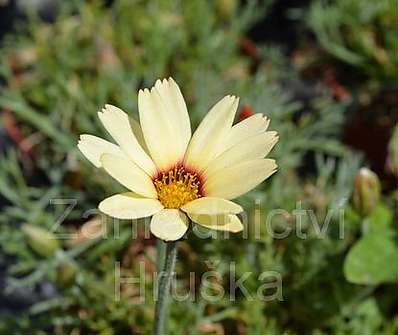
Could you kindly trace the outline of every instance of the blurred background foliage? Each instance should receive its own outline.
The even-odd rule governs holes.
[[[301,2],[216,0],[165,1],[116,0],[107,2],[74,0],[56,3],[52,11],[37,13],[32,3],[19,1],[19,9],[23,13],[1,41],[0,60],[1,155],[0,164],[0,334],[102,334],[149,334],[153,318],[152,275],[156,268],[156,240],[145,236],[143,226],[149,222],[116,222],[101,217],[94,209],[104,197],[122,189],[102,172],[94,169],[76,149],[78,134],[89,133],[106,137],[95,113],[105,103],[115,104],[137,117],[137,89],[152,85],[157,78],[173,76],[183,89],[194,128],[211,106],[223,95],[233,93],[242,97],[237,119],[242,119],[254,113],[263,113],[271,119],[271,129],[279,131],[280,141],[271,155],[280,165],[278,174],[238,201],[246,208],[248,226],[246,232],[226,239],[223,234],[206,231],[208,238],[202,240],[192,233],[179,244],[178,287],[186,293],[190,271],[197,277],[195,299],[171,302],[167,334],[398,334],[397,302],[398,250],[396,230],[398,131],[393,129],[398,119],[397,79],[398,73],[398,2],[391,0],[372,2],[362,0],[308,1]],[[282,293],[271,285],[267,292],[270,301],[247,300],[241,291],[232,303],[227,297],[214,301],[204,300],[200,292],[222,287],[227,293],[230,287],[230,262],[235,262],[236,277],[252,272],[244,285],[253,296],[263,283],[257,279],[263,271],[275,271],[281,275]],[[138,278],[141,264],[145,264],[147,299],[139,301],[139,287],[131,284],[122,285],[120,300],[115,300],[115,263],[121,276]],[[285,238],[274,237],[266,227],[265,216],[274,208],[283,209],[283,213],[274,217],[272,227],[275,233],[292,232]],[[294,214],[297,206],[309,210],[298,227]],[[209,284],[198,280],[207,270],[217,274]],[[53,224],[65,239],[53,239]],[[366,165],[376,172],[360,169]],[[58,225],[66,209],[67,217]]]

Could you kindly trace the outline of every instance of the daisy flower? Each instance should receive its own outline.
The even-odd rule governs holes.
[[[112,105],[107,105],[98,113],[99,119],[116,144],[92,135],[81,135],[78,147],[88,160],[98,168],[103,168],[106,172],[130,191],[114,195],[102,201],[99,205],[99,210],[109,216],[121,219],[135,219],[151,216],[150,230],[157,237],[166,241],[178,240],[186,233],[190,221],[212,229],[239,232],[244,228],[237,214],[243,211],[242,207],[231,200],[249,191],[274,173],[278,167],[273,159],[264,159],[278,140],[276,131],[266,131],[270,121],[261,114],[255,114],[234,125],[233,124],[239,101],[237,97],[228,95],[212,107],[192,136],[191,127],[186,104],[179,88],[173,79],[157,80],[151,89],[140,90],[138,95],[139,123],[131,118],[122,110]]]

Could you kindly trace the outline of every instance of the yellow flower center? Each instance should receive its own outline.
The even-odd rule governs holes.
[[[185,204],[202,196],[200,190],[200,179],[196,173],[187,171],[184,167],[177,167],[157,176],[153,181],[158,194],[158,198],[165,208],[180,208]]]

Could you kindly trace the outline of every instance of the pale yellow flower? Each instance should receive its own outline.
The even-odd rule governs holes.
[[[178,86],[173,79],[157,80],[154,88],[139,91],[138,102],[140,123],[130,119],[126,113],[113,105],[106,105],[98,115],[103,125],[117,144],[112,143],[91,135],[81,135],[78,146],[82,153],[98,168],[102,168],[130,191],[112,196],[99,203],[99,210],[112,217],[123,219],[134,219],[152,216],[150,227],[152,233],[159,238],[167,241],[180,239],[187,231],[190,219],[196,223],[209,228],[234,232],[240,232],[244,227],[236,214],[242,212],[241,206],[229,200],[248,192],[276,171],[277,166],[274,160],[264,158],[270,151],[278,140],[277,132],[267,130],[270,121],[261,114],[256,114],[234,125],[233,123],[239,99],[233,96],[227,96],[213,106],[192,136],[189,116],[184,99]]]

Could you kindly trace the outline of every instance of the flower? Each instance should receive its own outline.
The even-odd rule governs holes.
[[[117,145],[92,135],[81,135],[77,148],[98,168],[102,168],[130,191],[125,193],[117,194],[103,200],[99,205],[99,211],[113,217],[123,219],[134,219],[151,216],[150,230],[155,236],[166,241],[178,240],[186,233],[190,220],[207,228],[238,232],[244,227],[236,214],[243,211],[241,206],[229,200],[248,192],[275,172],[278,167],[273,159],[264,159],[278,140],[276,131],[266,131],[270,121],[261,114],[256,114],[234,125],[233,123],[239,99],[228,95],[213,106],[192,136],[189,116],[184,99],[178,86],[173,79],[157,80],[154,87],[138,91],[139,123],[131,118],[120,109],[111,105],[106,105],[98,114],[100,120]]]

